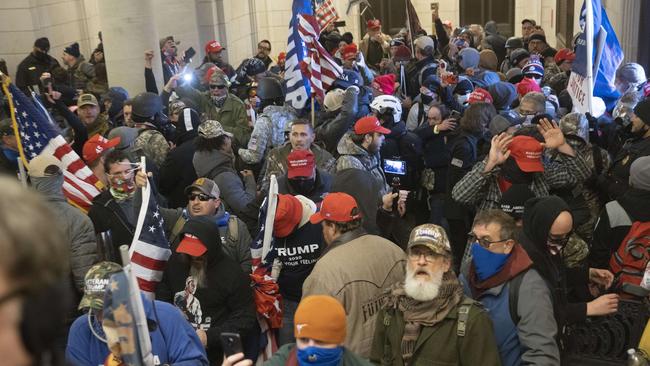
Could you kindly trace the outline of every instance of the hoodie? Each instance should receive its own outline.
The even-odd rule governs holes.
[[[243,337],[249,336],[256,321],[255,305],[249,279],[237,263],[223,252],[219,229],[211,217],[195,217],[187,221],[180,234],[193,234],[208,248],[205,254],[206,278],[206,287],[199,286],[196,279],[190,275],[190,262],[187,255],[176,252],[177,247],[172,248],[172,253],[156,295],[160,300],[172,303],[177,306],[195,328],[205,330],[207,334],[207,353],[211,364],[220,364],[224,358],[220,342],[220,334],[224,332],[238,333]]]
[[[142,296],[143,305],[150,331],[152,354],[160,363],[178,366],[185,366],[208,365],[205,351],[195,331],[176,309],[171,305],[161,301],[151,301]],[[70,329],[66,351],[66,361],[72,366],[89,366],[104,365],[110,352],[106,344],[96,337],[91,331],[87,314],[83,314],[75,320]],[[92,321],[94,331],[103,336],[103,330],[96,320]]]
[[[83,293],[84,285],[84,277],[89,268],[94,264],[97,259],[97,244],[93,224],[89,217],[85,215],[78,209],[69,204],[63,194],[62,187],[64,179],[63,174],[44,177],[30,177],[34,189],[43,195],[48,205],[56,215],[53,215],[66,238],[66,242],[69,243],[70,257],[70,266],[75,287],[79,293]]]
[[[574,289],[586,285],[588,281],[588,269],[583,267],[569,269],[565,267],[562,261],[561,254],[555,256],[551,255],[546,246],[551,227],[559,215],[565,211],[570,212],[570,208],[563,200],[556,196],[530,198],[524,205],[523,230],[519,240],[533,262],[533,267],[542,277],[550,288],[553,299],[553,306],[558,329],[562,329],[567,323],[580,322],[586,320],[586,303],[569,303],[569,296]]]
[[[337,150],[340,156],[337,160],[336,169],[336,173],[348,169],[358,169],[370,172],[381,188],[379,197],[381,197],[389,191],[389,187],[386,180],[383,170],[380,165],[379,154],[371,154],[365,149],[352,140],[353,131],[348,131],[338,143]]]

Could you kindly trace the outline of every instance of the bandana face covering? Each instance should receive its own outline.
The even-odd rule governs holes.
[[[135,186],[133,170],[129,170],[123,175],[114,175],[106,174],[110,179],[110,193],[115,199],[119,201],[123,201],[127,199],[132,197],[135,192],[136,186]]]
[[[340,363],[343,353],[343,347],[329,348],[324,348],[312,346],[302,349],[297,349],[297,355],[299,366],[336,366]]]
[[[223,95],[225,96],[211,96],[213,104],[218,108],[222,108],[225,103],[225,101],[227,97],[227,95]]]

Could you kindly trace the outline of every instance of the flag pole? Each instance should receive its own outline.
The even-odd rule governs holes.
[[[593,63],[593,59],[594,23],[593,4],[592,0],[585,0],[586,17],[585,22],[586,41],[587,65],[586,69],[587,87],[587,107],[590,113],[593,113],[592,109],[593,101],[594,86]]]
[[[315,93],[312,89],[311,94],[311,121],[312,129],[315,125]]]
[[[408,1],[410,0],[405,0],[405,4],[407,19],[407,27],[410,37],[410,45],[412,56],[412,58],[415,58],[414,41],[415,41],[411,25],[409,10]]]

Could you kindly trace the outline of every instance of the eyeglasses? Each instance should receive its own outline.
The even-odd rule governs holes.
[[[437,256],[437,255],[431,252],[421,251],[417,251],[409,250],[408,253],[408,258],[413,261],[419,260],[422,256],[424,256],[426,263],[430,263],[434,262]]]
[[[208,86],[211,88],[209,89],[224,89],[227,87],[224,85],[218,85],[212,84]]]
[[[574,231],[572,231],[559,238],[555,238],[549,235],[547,239],[547,244],[551,246],[560,247],[565,247],[568,242],[573,232]]]
[[[200,201],[204,202],[208,201],[211,199],[215,199],[215,197],[201,193],[197,194],[192,194],[188,195],[188,200],[190,201],[194,201],[197,197]]]
[[[473,232],[469,232],[468,235],[469,242],[474,243],[474,242],[478,243],[481,247],[488,249],[489,249],[491,245],[506,241],[511,239],[505,239],[494,241],[490,241],[484,238],[480,238],[476,236]]]

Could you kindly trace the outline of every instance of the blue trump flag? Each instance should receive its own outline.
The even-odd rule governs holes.
[[[594,96],[602,98],[606,105],[608,110],[612,110],[620,96],[615,87],[615,74],[618,67],[623,60],[624,55],[613,28],[610,23],[605,10],[602,5],[600,0],[585,0],[593,3],[593,44],[594,50],[592,54],[594,62],[593,65],[593,75],[595,80],[594,87]],[[580,22],[582,30],[577,42],[576,49],[576,58],[573,64],[572,71],[583,76],[587,76],[587,52],[586,29],[586,6],[584,2],[581,11]]]
[[[307,51],[298,31],[298,14],[304,14],[313,15],[313,10],[311,0],[294,0],[292,7],[292,17],[290,21],[286,60],[285,65],[285,79],[287,91],[285,101],[289,105],[299,111],[303,110],[308,106],[311,90],[308,77],[303,74],[301,70],[301,64],[307,56]]]

